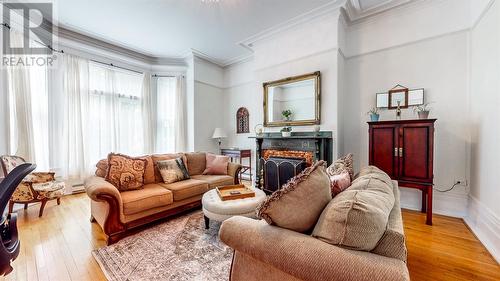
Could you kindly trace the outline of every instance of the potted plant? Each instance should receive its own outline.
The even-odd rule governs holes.
[[[417,106],[414,107],[414,112],[417,112],[419,119],[428,119],[429,113],[430,112],[429,103],[427,103]]]
[[[376,122],[380,120],[379,119],[380,116],[378,112],[378,108],[376,107],[371,108],[367,113],[368,115],[369,113],[372,122]]]
[[[280,131],[282,135],[282,137],[290,137],[291,135],[292,127],[283,127]]]
[[[288,109],[287,110],[283,110],[282,112],[282,116],[284,117],[286,121],[290,121],[290,118],[292,114],[292,111]]]

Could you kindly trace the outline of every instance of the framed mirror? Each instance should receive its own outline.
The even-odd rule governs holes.
[[[424,94],[424,90],[425,89],[422,88],[418,89],[413,89],[408,91],[408,107],[413,106],[423,105],[425,102]],[[376,96],[376,107],[379,108],[389,108],[389,93],[385,92],[387,93],[377,93]],[[396,103],[396,108],[397,106],[397,101]]]
[[[299,126],[320,124],[320,91],[321,86],[320,79],[320,71],[312,73],[264,83],[264,126],[268,127],[289,126]]]

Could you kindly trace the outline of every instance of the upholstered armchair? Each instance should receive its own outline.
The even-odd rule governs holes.
[[[41,202],[39,213],[40,218],[43,214],[44,208],[47,202],[51,200],[57,200],[57,204],[60,205],[60,199],[65,193],[65,182],[60,182],[55,180],[55,173],[51,172],[34,172],[26,176],[22,182],[18,186],[14,192],[9,202],[9,213],[12,213],[14,204],[24,204],[24,209],[27,209],[29,203]],[[5,155],[0,157],[0,162],[4,175],[6,175],[12,171],[17,166],[26,162],[23,158],[16,156],[9,156]]]

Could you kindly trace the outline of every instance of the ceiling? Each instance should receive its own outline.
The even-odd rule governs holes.
[[[55,2],[56,21],[65,28],[153,57],[182,58],[193,50],[220,64],[224,65],[250,55],[250,51],[237,43],[257,34],[315,9],[320,9],[326,5],[346,2],[341,0],[221,0],[217,3],[208,3],[201,0],[105,0],[66,0]],[[351,3],[349,16],[360,16],[363,12],[388,2],[398,2],[406,0],[347,0]]]

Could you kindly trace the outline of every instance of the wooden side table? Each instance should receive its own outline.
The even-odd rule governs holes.
[[[239,175],[240,183],[242,179],[242,175],[245,174],[249,175],[250,179],[251,182],[252,180],[252,165],[251,150],[249,149],[240,149],[226,148],[222,148],[221,151],[221,155],[224,155],[230,157],[231,161],[232,162],[237,159],[239,164],[242,164],[242,168]],[[249,160],[249,165],[243,165],[242,163],[242,159],[244,158],[248,158]]]

